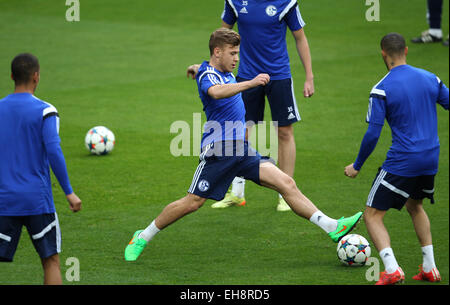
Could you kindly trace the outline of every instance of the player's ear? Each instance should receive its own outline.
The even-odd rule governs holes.
[[[408,53],[408,46],[406,46],[405,49],[404,53],[405,55],[406,57]]]
[[[11,74],[11,78],[14,82],[14,77],[12,73]]]
[[[214,54],[216,57],[220,57],[221,53],[222,53],[222,49],[218,46],[214,48]]]
[[[38,70],[36,73],[35,71],[32,77],[32,79],[34,83],[38,83],[40,79],[40,74]]]

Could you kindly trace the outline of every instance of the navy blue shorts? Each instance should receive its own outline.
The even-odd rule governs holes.
[[[246,141],[224,141],[226,142],[213,143],[205,146],[200,155],[199,165],[196,170],[190,187],[188,192],[199,196],[203,198],[212,199],[218,201],[223,199],[230,185],[235,177],[242,177],[255,183],[260,184],[259,177],[260,163],[267,162],[276,163],[270,158],[261,156],[257,151],[250,147]]]
[[[272,121],[278,122],[278,126],[288,126],[296,122],[301,120],[294,93],[292,79],[277,80],[272,80],[265,86],[259,86],[242,92],[242,97],[245,105],[246,113],[245,120],[247,122],[251,121],[256,123],[264,120],[265,100],[265,96],[267,96],[271,111]],[[238,83],[247,80],[239,77],[237,79]]]
[[[401,210],[409,198],[417,200],[428,198],[434,203],[434,179],[435,175],[428,175],[413,177],[405,177],[392,174],[380,168],[373,182],[366,205],[381,210],[386,210],[393,208]]]
[[[21,235],[22,227],[26,227],[33,244],[36,250],[41,258],[47,258],[53,255],[61,252],[61,236],[59,222],[56,213],[52,213],[50,214],[24,216],[0,216],[0,261],[8,262],[12,262]]]

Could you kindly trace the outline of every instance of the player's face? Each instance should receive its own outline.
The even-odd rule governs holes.
[[[239,46],[226,45],[221,49],[220,56],[220,65],[224,72],[231,72],[235,69],[237,64],[239,60]]]

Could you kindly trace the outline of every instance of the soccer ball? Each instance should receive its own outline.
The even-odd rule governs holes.
[[[85,139],[85,145],[88,150],[93,154],[100,155],[104,155],[112,151],[114,147],[115,143],[115,137],[112,131],[107,128],[103,126],[97,126],[90,129],[87,133]]]
[[[339,260],[344,264],[350,266],[361,266],[365,265],[367,261],[371,254],[371,248],[369,242],[363,236],[356,234],[350,234],[345,236],[338,242],[337,251],[337,255]]]

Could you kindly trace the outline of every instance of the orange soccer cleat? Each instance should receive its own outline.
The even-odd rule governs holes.
[[[424,271],[422,265],[419,265],[419,273],[412,278],[415,280],[419,280],[433,282],[437,282],[441,281],[441,277],[439,271],[435,267],[430,270],[432,271],[426,272]]]
[[[393,285],[399,283],[403,283],[405,276],[403,271],[399,266],[396,271],[393,273],[386,273],[386,271],[380,273],[380,277],[378,281],[374,284],[377,285]]]

